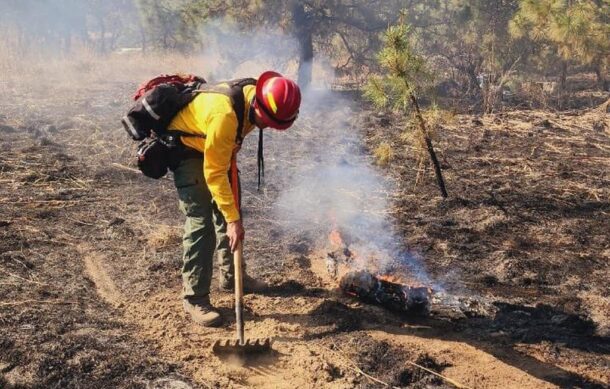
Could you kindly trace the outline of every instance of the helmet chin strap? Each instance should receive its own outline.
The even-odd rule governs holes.
[[[257,125],[259,128],[259,134],[257,156],[257,166],[258,170],[257,173],[258,179],[257,186],[257,190],[260,191],[261,185],[261,181],[264,185],[264,158],[263,149],[264,143],[263,128]],[[255,101],[256,100],[252,99],[250,107],[249,116],[249,122],[257,124],[256,116],[256,112]]]
[[[262,127],[259,131],[259,137],[258,144],[257,157],[258,175],[257,190],[260,191],[261,185],[261,181],[264,185],[264,165],[263,142],[264,137]]]

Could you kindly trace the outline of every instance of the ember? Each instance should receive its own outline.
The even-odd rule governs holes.
[[[336,247],[341,247],[345,246],[345,245],[340,234],[338,230],[334,229],[333,229],[329,235],[329,239],[332,245]]]
[[[347,294],[358,298],[369,303],[378,304],[395,311],[422,314],[428,314],[430,310],[430,303],[432,292],[429,288],[423,287],[413,287],[395,282],[389,281],[387,277],[377,276],[367,271],[356,271],[345,274],[340,281],[340,288]]]
[[[337,229],[333,229],[329,235],[329,239],[331,250],[327,253],[326,262],[326,267],[329,274],[334,278],[338,278],[341,273],[345,271],[344,268],[350,264],[354,257],[354,253],[349,249],[341,234]]]

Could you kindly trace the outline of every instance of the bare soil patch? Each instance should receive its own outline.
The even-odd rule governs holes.
[[[247,334],[256,337],[274,336],[276,352],[266,358],[247,361],[220,360],[209,351],[214,339],[234,336],[232,295],[214,289],[212,298],[228,321],[221,329],[195,327],[182,313],[180,305],[180,228],[182,221],[171,180],[151,181],[129,170],[131,148],[118,122],[134,84],[99,84],[92,97],[75,95],[61,100],[22,91],[20,100],[1,103],[0,141],[0,387],[295,387],[362,388],[383,386],[380,381],[396,387],[453,387],[449,382],[409,363],[415,363],[469,387],[577,387],[600,388],[610,385],[609,288],[610,139],[606,128],[595,123],[608,118],[587,110],[563,112],[515,111],[476,119],[465,114],[443,134],[439,147],[451,197],[446,202],[438,199],[431,174],[415,187],[415,165],[408,147],[399,139],[399,120],[363,111],[355,126],[367,129],[365,147],[373,147],[380,139],[392,141],[398,157],[383,173],[399,183],[391,211],[405,245],[420,252],[428,271],[452,294],[479,297],[496,308],[492,316],[454,317],[439,313],[426,318],[406,317],[341,295],[320,264],[326,252],[297,231],[287,230],[269,215],[295,155],[316,147],[315,126],[331,118],[303,119],[293,132],[266,137],[267,184],[261,192],[255,191],[255,141],[247,141],[241,156],[248,241],[246,251],[249,272],[273,284],[267,293],[246,296]],[[93,100],[93,114],[83,116],[81,106]]]

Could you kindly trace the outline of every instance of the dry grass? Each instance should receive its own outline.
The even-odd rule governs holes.
[[[14,51],[0,49],[0,70],[3,75],[3,81],[13,85],[36,85],[46,91],[54,91],[69,88],[76,93],[84,93],[91,89],[99,89],[98,85],[109,82],[133,82],[133,80],[143,80],[163,72],[203,73],[206,68],[205,59],[173,53],[169,55],[161,52],[133,53],[111,53],[107,55],[101,55],[92,50],[85,47],[74,48],[69,56],[54,53],[32,52],[22,56]]]
[[[393,149],[390,143],[386,142],[382,142],[375,148],[374,152],[374,156],[376,161],[378,165],[382,166],[386,166],[390,164],[394,158],[395,154]]]
[[[154,225],[154,229],[148,234],[147,239],[147,244],[150,248],[155,249],[160,249],[170,247],[174,247],[180,244],[182,240],[181,234],[183,228],[174,226],[166,225]]]
[[[370,126],[372,149],[383,145],[380,155],[393,155],[391,172],[405,185],[392,198],[401,239],[421,253],[434,276],[519,305],[527,303],[521,310],[497,317],[487,329],[479,320],[464,320],[463,332],[419,328],[407,338],[394,332],[412,330],[388,315],[321,294],[311,295],[288,290],[290,296],[252,296],[253,328],[266,337],[273,331],[297,339],[281,351],[281,368],[325,387],[320,378],[323,368],[308,361],[320,360],[320,345],[337,341],[344,346],[373,332],[366,329],[351,332],[352,317],[388,329],[387,337],[405,353],[418,348],[454,365],[446,374],[473,387],[482,382],[508,382],[506,363],[522,364],[522,357],[513,357],[513,341],[526,333],[535,342],[554,346],[539,359],[559,354],[558,361],[544,364],[531,360],[529,366],[545,375],[558,362],[581,369],[586,378],[603,371],[607,359],[565,346],[564,338],[583,349],[592,345],[591,335],[571,326],[570,320],[554,325],[551,318],[561,319],[572,303],[579,315],[589,314],[607,330],[607,265],[606,224],[608,191],[605,186],[609,146],[603,130],[592,130],[601,113],[556,116],[546,112],[518,112],[485,117],[475,127],[471,116],[463,116],[455,126],[444,129],[438,146],[454,168],[446,171],[455,197],[442,202],[431,199],[435,184],[427,173],[415,191],[415,156],[397,136],[399,127]],[[133,150],[117,120],[126,108],[116,101],[127,98],[136,81],[160,64],[140,63],[145,56],[135,55],[124,61],[119,56],[62,63],[82,80],[95,80],[121,64],[133,63],[134,68],[116,76],[120,84],[89,84],[82,93],[53,96],[18,90],[19,99],[5,100],[7,121],[24,128],[7,136],[0,157],[0,226],[2,259],[5,270],[29,281],[22,290],[12,284],[25,281],[11,276],[0,293],[21,305],[3,307],[10,312],[1,332],[14,342],[14,353],[24,353],[17,363],[41,374],[32,376],[32,384],[54,383],[37,361],[50,359],[67,373],[60,378],[75,385],[97,378],[98,386],[114,387],[116,382],[87,373],[85,362],[103,359],[126,368],[117,378],[129,384],[131,378],[168,370],[147,360],[141,336],[157,345],[164,358],[201,381],[224,387],[243,382],[240,373],[225,370],[204,352],[207,333],[197,332],[178,313],[179,226],[170,226],[182,218],[176,208],[175,190],[168,180],[153,182],[113,164],[128,165]],[[291,142],[281,143],[269,136],[271,184],[261,193],[254,192],[255,179],[245,184],[249,215],[249,270],[274,283],[297,282],[309,290],[322,284],[309,266],[315,255],[300,231],[286,231],[269,211],[282,188],[273,181],[303,160],[315,166],[307,147],[320,147],[320,124],[331,120],[302,122],[297,131],[285,133]],[[104,258],[104,269],[119,291],[133,298],[134,304],[115,311],[99,303],[94,285],[105,280],[83,273],[82,253],[72,248],[84,240]],[[394,353],[380,354],[377,340],[365,348],[356,341],[350,346],[382,360],[369,365],[357,359],[358,367],[389,383]],[[526,312],[545,314],[536,304],[553,306],[544,325],[522,321]],[[51,336],[66,333],[67,325],[92,331],[91,340],[81,336]],[[121,336],[93,348],[104,328],[111,328]],[[134,317],[127,329],[116,328],[114,312]],[[346,388],[367,382],[346,380],[359,375],[341,365]],[[25,300],[46,301],[36,305],[36,315],[22,315]],[[78,344],[79,353],[92,359],[72,360],[73,338],[87,342]],[[224,311],[230,312],[233,297],[227,294],[216,299]],[[483,360],[495,367],[484,375],[470,367]],[[45,77],[62,71],[59,59],[41,75]],[[244,171],[255,171],[255,158],[244,158]],[[58,126],[43,142],[43,127],[49,124]],[[50,346],[65,353],[46,355]],[[255,149],[246,145],[244,151],[255,157]],[[547,117],[553,127],[537,125]],[[579,360],[566,358],[568,352],[580,355]],[[25,330],[33,326],[44,329],[44,333]],[[338,146],[334,152],[341,156],[347,148]],[[330,333],[335,323],[348,325]],[[164,66],[181,60],[167,58]],[[465,342],[474,346],[455,343],[458,336]],[[569,274],[575,281],[562,285]],[[12,374],[24,372],[19,365]],[[497,339],[498,330],[507,331]],[[196,371],[187,366],[205,367]],[[552,343],[547,333],[557,337]]]

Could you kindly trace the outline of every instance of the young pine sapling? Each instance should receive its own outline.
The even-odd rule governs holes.
[[[397,25],[389,27],[383,37],[384,45],[378,56],[378,61],[385,74],[381,76],[374,76],[370,78],[364,94],[379,108],[389,108],[402,113],[406,116],[413,112],[415,123],[427,152],[433,165],[439,189],[443,198],[448,197],[441,168],[434,149],[430,131],[423,114],[416,94],[423,84],[431,78],[426,68],[425,60],[414,52],[409,39],[409,26],[402,22]]]

